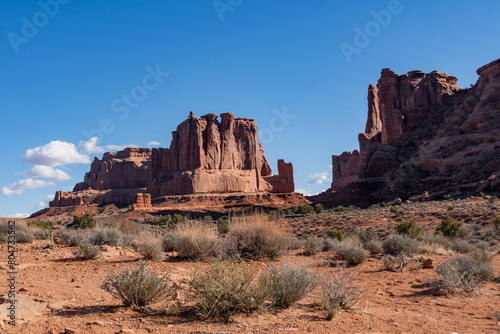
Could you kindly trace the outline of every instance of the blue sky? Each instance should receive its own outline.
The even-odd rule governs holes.
[[[364,130],[367,111],[366,95],[368,84],[377,82],[382,68],[388,67],[400,74],[417,69],[429,72],[435,69],[458,77],[460,87],[467,87],[477,80],[476,69],[500,56],[499,1],[379,1],[291,0],[228,0],[96,1],[56,0],[26,1],[0,0],[0,96],[2,115],[0,178],[0,216],[30,214],[44,206],[56,190],[70,190],[76,182],[81,182],[94,156],[101,157],[104,150],[115,150],[126,144],[144,147],[169,147],[172,131],[193,111],[197,116],[212,113],[234,112],[237,117],[255,118],[260,131],[266,157],[275,172],[277,158],[293,162],[296,188],[313,194],[328,188],[331,176],[331,155],[358,148],[357,134]],[[88,141],[97,134],[100,140]]]

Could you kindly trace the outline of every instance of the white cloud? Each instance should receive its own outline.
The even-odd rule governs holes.
[[[104,153],[105,149],[101,146],[97,146],[98,138],[97,136],[90,138],[87,142],[81,141],[80,141],[79,145],[84,153]]]
[[[23,156],[22,161],[29,163],[33,163],[38,165],[55,166],[76,163],[90,163],[90,157],[82,154],[78,152],[76,147],[73,143],[58,141],[51,141],[50,143],[34,148],[28,149]]]
[[[15,214],[7,215],[7,218],[26,218],[30,216],[30,214],[26,213],[17,213]]]
[[[23,172],[23,177],[41,178],[45,178],[58,181],[65,181],[73,179],[70,175],[60,169],[54,169],[52,166],[36,165],[33,167],[24,173]]]
[[[53,195],[48,195],[43,202],[39,202],[36,206],[37,208],[41,209],[45,208],[49,206],[49,202],[53,200],[55,196]]]
[[[331,179],[328,178],[329,173],[327,172],[324,172],[320,173],[315,173],[308,176],[311,178],[308,182],[308,183],[313,184],[322,184],[331,182]]]
[[[106,150],[111,151],[120,151],[126,149],[124,148],[133,147],[139,147],[138,145],[132,144],[127,144],[123,145],[107,145],[105,146]]]
[[[161,143],[157,141],[151,141],[146,145],[149,146],[159,146]]]
[[[2,188],[2,193],[7,196],[12,195],[22,195],[25,189],[35,189],[44,187],[48,187],[55,186],[55,183],[51,181],[36,180],[31,178],[25,178],[27,179],[22,179],[17,182],[10,185]]]

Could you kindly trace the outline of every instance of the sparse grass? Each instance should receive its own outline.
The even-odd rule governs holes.
[[[100,247],[92,244],[87,241],[85,241],[81,243],[73,250],[73,254],[78,258],[87,260],[91,260],[95,259],[99,257],[101,253]]]
[[[150,304],[164,300],[171,294],[167,276],[160,276],[154,271],[149,271],[149,264],[143,261],[138,268],[124,268],[121,273],[117,274],[113,271],[107,274],[106,278],[100,287],[114,297],[121,300],[125,306],[131,306],[136,309],[143,309]]]
[[[480,283],[493,277],[493,268],[485,263],[481,261],[476,260],[471,257],[465,255],[463,256],[456,256],[449,259],[440,265],[437,269],[437,273],[441,276],[441,280],[435,283],[435,288],[438,293],[445,294],[464,292],[470,293],[477,289]]]
[[[419,250],[419,243],[417,240],[407,236],[399,235],[390,235],[383,243],[384,253],[391,255],[397,255],[402,254],[411,255],[416,254]]]
[[[233,314],[252,311],[261,308],[268,295],[268,291],[267,287],[259,282],[254,282],[254,272],[247,266],[243,264],[239,265],[232,261],[226,261],[222,262],[216,262],[211,265],[205,273],[194,273],[189,280],[188,284],[194,295],[196,301],[194,308],[197,316],[203,319],[214,318],[222,318],[228,320]]]
[[[195,260],[203,260],[215,255],[217,251],[218,241],[217,232],[203,224],[194,222],[192,223],[181,224],[172,232],[173,240],[173,247],[179,257]]]
[[[322,251],[323,247],[323,240],[319,238],[315,237],[307,237],[303,243],[304,251],[305,256],[306,255],[314,255]]]
[[[305,265],[298,266],[282,262],[279,268],[276,266],[272,266],[270,270],[269,276],[261,276],[260,279],[262,285],[269,287],[270,291],[270,298],[273,306],[280,308],[287,308],[296,302],[305,297],[308,293],[312,291],[316,284],[316,280],[314,276]]]
[[[253,215],[247,215],[233,218],[230,224],[230,229],[227,236],[232,240],[241,257],[246,258],[275,258],[286,253],[290,246],[290,237],[280,225],[278,221],[274,220],[263,214],[257,214]]]
[[[152,236],[143,236],[136,244],[137,249],[142,256],[146,260],[154,261],[158,261],[162,259],[163,255],[163,246],[161,240]]]
[[[321,305],[324,310],[327,311],[327,320],[332,320],[339,309],[351,309],[359,302],[362,296],[363,292],[361,289],[354,284],[356,277],[353,272],[348,272],[344,269],[340,268],[332,277],[324,277],[320,284],[320,289],[322,297]]]

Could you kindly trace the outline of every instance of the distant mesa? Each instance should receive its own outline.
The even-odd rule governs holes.
[[[196,194],[267,193],[294,193],[293,164],[278,160],[278,174],[273,176],[259,141],[257,127],[253,119],[235,118],[233,113],[222,113],[220,123],[216,114],[208,114],[197,119],[191,111],[188,118],[173,131],[170,148],[129,148],[113,153],[104,153],[102,159],[94,158],[89,172],[85,174],[84,182],[76,184],[72,192],[57,191],[54,200],[50,202],[50,207],[75,206],[86,204],[107,204],[128,205],[133,204],[135,209],[148,208],[153,201],[164,196]]]
[[[500,192],[500,58],[478,69],[479,79],[471,89],[462,89],[456,85],[457,78],[437,71],[427,73],[417,70],[399,76],[389,69],[382,69],[377,85],[368,85],[368,115],[364,133],[358,134],[359,150],[332,156],[332,188],[324,193],[308,199],[325,203],[366,205],[382,201],[391,201],[396,198],[406,199],[428,193],[430,198],[438,199],[448,195],[457,196],[487,191]]]

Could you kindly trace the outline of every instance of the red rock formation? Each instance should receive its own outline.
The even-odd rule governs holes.
[[[358,149],[351,152],[344,152],[340,155],[332,155],[332,179],[331,190],[335,191],[345,186],[349,183],[357,179],[359,174],[359,169],[360,163],[359,159],[360,157]],[[367,126],[368,129],[368,123]]]
[[[152,208],[151,201],[151,195],[146,193],[138,193],[136,194],[135,195],[135,200],[133,206],[132,204],[132,209],[133,211],[142,210],[146,210]]]
[[[134,204],[137,209],[149,206],[151,201],[138,193],[146,192],[153,197],[172,195],[207,193],[266,192],[283,193],[294,192],[293,169],[291,163],[286,163],[282,160],[278,161],[278,175],[273,176],[258,139],[258,131],[253,119],[240,118],[236,119],[232,113],[222,114],[220,124],[215,114],[209,114],[197,119],[191,111],[188,118],[177,127],[177,131],[172,132],[172,141],[169,149],[130,148],[114,153],[104,153],[102,160],[95,158],[83,182],[76,185],[72,192],[58,192],[49,206],[75,206],[85,204],[103,204],[112,203],[124,205]]]
[[[215,114],[208,114],[198,119],[191,113],[187,120],[181,123],[172,134],[172,141],[169,149],[153,149],[150,177],[147,190],[154,197],[164,195],[174,195],[203,193],[257,192],[261,191],[274,192],[293,192],[293,178],[288,175],[280,181],[288,183],[277,185],[275,189],[265,178],[271,175],[271,170],[264,156],[262,148],[258,140],[258,132],[254,120],[242,118],[235,119],[233,113],[226,113],[221,115],[221,122],[219,123]]]

